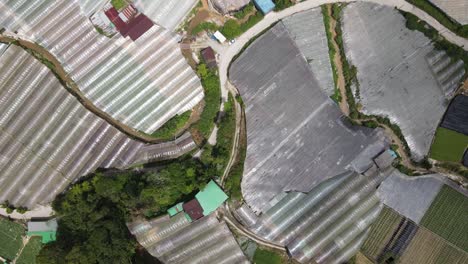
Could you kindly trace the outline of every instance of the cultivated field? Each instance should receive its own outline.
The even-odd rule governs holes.
[[[370,233],[368,237],[361,248],[361,252],[369,258],[376,260],[379,255],[382,251],[389,240],[391,239],[394,232],[398,227],[403,217],[388,207],[384,207],[376,221],[372,224]]]
[[[468,251],[468,198],[462,194],[447,186],[444,186],[426,213],[421,222],[421,225],[427,228],[433,232],[457,246],[463,250]]]
[[[20,225],[16,223],[0,218],[0,256],[8,259],[13,260],[16,256],[19,251],[22,247],[23,243],[22,242],[22,237],[25,233],[24,228]]]
[[[431,148],[430,157],[437,160],[441,161],[445,161],[460,162],[466,149],[468,145],[468,136],[445,128],[439,127],[436,132],[435,139]]]
[[[468,263],[468,253],[446,242],[446,240],[428,230],[428,229],[421,227],[399,260],[399,263],[403,264],[422,263],[428,264],[443,263],[452,263],[457,264]]]
[[[36,263],[36,257],[39,253],[42,247],[41,237],[31,237],[31,238],[27,244],[22,251],[21,254],[16,261],[16,264],[32,264]]]

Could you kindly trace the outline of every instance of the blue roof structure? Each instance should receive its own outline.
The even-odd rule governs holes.
[[[275,6],[275,4],[271,1],[273,0],[254,0],[254,3],[257,8],[258,9],[264,14],[266,14],[273,10]]]

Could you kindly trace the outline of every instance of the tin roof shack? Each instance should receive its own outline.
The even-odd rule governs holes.
[[[197,194],[196,193],[196,198],[200,204],[203,209],[203,215],[208,215],[214,211],[226,201],[228,197],[218,185],[212,180],[205,186],[206,187]]]
[[[249,4],[250,0],[211,0],[212,3],[215,9],[219,11],[220,13],[225,14],[236,11],[241,9],[248,4]]]
[[[211,69],[217,68],[216,67],[217,65],[216,58],[214,50],[211,47],[207,47],[209,48],[206,48],[201,51],[201,55],[206,65]]]
[[[196,199],[192,199],[192,200],[183,204],[183,209],[190,217],[192,221],[199,219],[204,216],[203,213],[203,209],[200,204]]]
[[[56,240],[56,233],[58,225],[56,219],[52,219],[48,221],[32,221],[28,222],[28,230],[27,235],[30,236],[41,236],[42,238],[42,243],[45,244]]]
[[[388,149],[387,149],[376,157],[374,158],[374,162],[377,166],[380,169],[384,169],[390,167],[397,156],[396,155],[392,150]]]
[[[454,98],[449,107],[445,115],[441,124],[441,128],[442,127],[467,135],[468,135],[468,96],[459,95]]]
[[[275,8],[275,5],[272,0],[254,0],[254,3],[258,10],[259,10],[265,15],[270,12]]]

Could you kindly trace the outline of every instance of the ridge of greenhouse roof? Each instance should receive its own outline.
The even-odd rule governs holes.
[[[228,197],[218,185],[217,183],[212,180],[205,186],[206,187],[197,194],[196,193],[196,198],[200,204],[203,209],[203,213],[205,216],[208,215],[214,211],[227,200]]]

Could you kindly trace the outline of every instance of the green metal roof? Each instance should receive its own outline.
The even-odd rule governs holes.
[[[27,235],[30,236],[41,236],[42,238],[42,243],[45,244],[56,240],[56,232],[54,231],[33,231],[31,232],[27,232]]]
[[[168,213],[171,217],[177,214],[178,213],[183,211],[183,203],[181,202],[177,204],[167,210]]]
[[[223,202],[227,200],[228,197],[218,185],[212,180],[205,186],[206,187],[202,190],[197,194],[196,193],[196,198],[200,204],[204,211],[203,212],[204,216],[208,215],[217,209]]]

